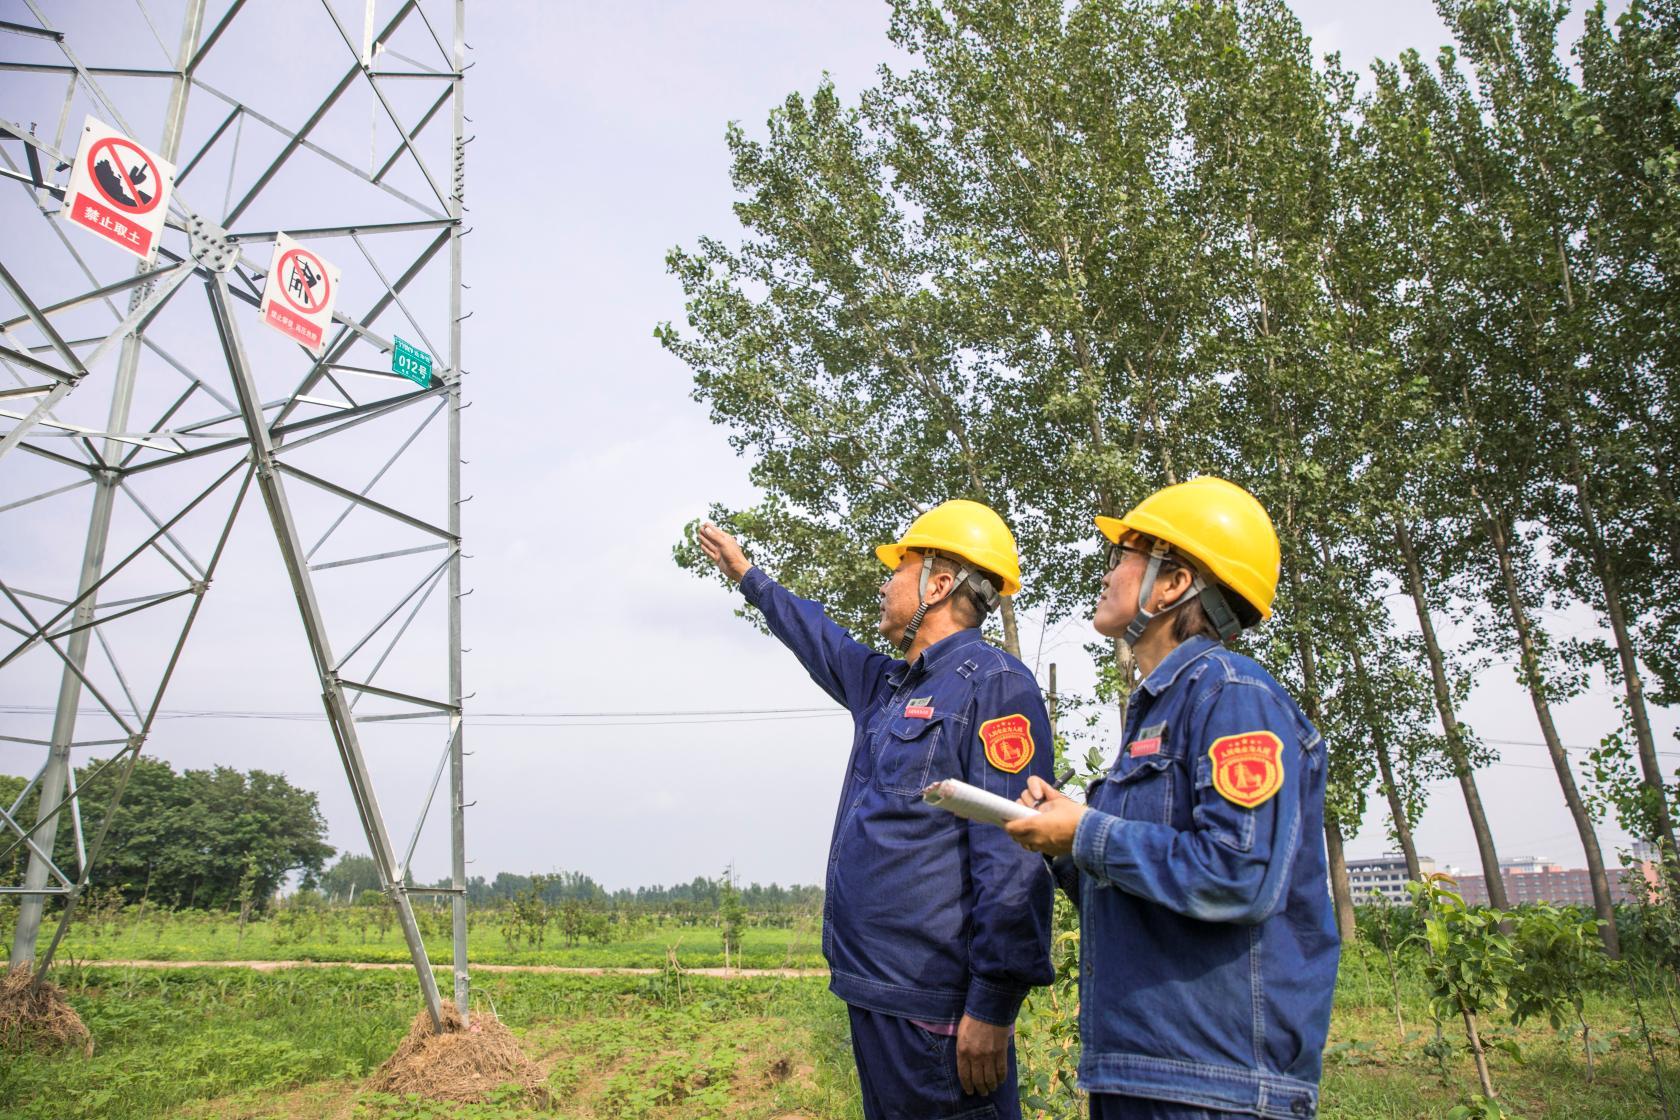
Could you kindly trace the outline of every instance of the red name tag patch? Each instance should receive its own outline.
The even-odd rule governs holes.
[[[924,719],[931,719],[934,713],[934,709],[930,706],[907,706],[904,710],[903,714],[905,718]]]
[[[1137,740],[1130,746],[1129,755],[1134,758],[1149,755],[1158,754],[1161,748],[1161,738],[1157,736],[1152,738]]]

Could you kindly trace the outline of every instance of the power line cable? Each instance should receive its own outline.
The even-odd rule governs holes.
[[[474,722],[492,721],[486,726],[523,727],[562,726],[647,726],[768,721],[850,715],[844,709],[815,707],[805,708],[721,709],[687,709],[671,710],[472,712]],[[241,709],[159,709],[157,720],[241,720],[294,722],[324,722],[325,714],[302,711],[272,711]],[[56,710],[46,705],[0,704],[0,714],[45,717]],[[104,708],[81,707],[78,714],[95,717],[105,714]]]
[[[578,711],[554,710],[504,711],[473,711],[470,719],[483,728],[601,727],[622,726],[687,726],[711,724],[759,722],[844,716],[849,712],[831,707],[791,707],[783,708],[746,708]],[[241,720],[291,722],[324,722],[324,713],[245,709],[182,709],[159,709],[158,720]],[[0,704],[0,715],[41,716],[54,714],[55,708],[46,705]],[[1487,738],[1482,741],[1501,746],[1546,747],[1543,741]],[[1550,766],[1499,759],[1488,765],[1551,771]],[[1597,748],[1580,744],[1561,744],[1565,751],[1584,754]],[[102,708],[83,707],[78,714],[96,717],[105,714]],[[427,726],[424,719],[387,721]],[[1660,756],[1680,757],[1680,751],[1657,750]]]
[[[585,721],[567,722],[556,721],[542,722],[506,722],[474,723],[478,730],[493,730],[507,728],[573,728],[616,727],[693,726],[758,722],[776,722],[815,719],[838,716],[850,716],[849,712],[841,710],[782,715],[738,716],[714,719],[673,719],[669,720],[647,719]]]

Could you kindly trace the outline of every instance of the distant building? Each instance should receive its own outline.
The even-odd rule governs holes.
[[[1528,856],[1502,860],[1500,866],[1508,902],[1512,906],[1535,903],[1592,907],[1593,899],[1589,872],[1583,868],[1567,868],[1545,857]],[[1606,868],[1611,900],[1616,903],[1631,903],[1635,901],[1638,881],[1656,882],[1655,865],[1649,862],[1641,862],[1631,868]],[[1489,902],[1485,880],[1479,872],[1466,872],[1458,877],[1459,891],[1467,904],[1485,905]]]
[[[1405,886],[1408,880],[1406,864],[1401,853],[1389,853],[1380,857],[1347,861],[1350,887],[1355,904],[1363,904],[1372,901],[1371,894],[1376,894],[1389,902],[1407,902],[1410,898]],[[1420,872],[1426,876],[1437,871],[1435,860],[1427,857],[1419,857]]]

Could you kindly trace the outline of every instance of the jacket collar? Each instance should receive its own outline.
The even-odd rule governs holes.
[[[1204,635],[1196,635],[1174,648],[1139,686],[1153,697],[1157,697],[1172,685],[1187,667],[1214,649],[1219,648],[1221,644]]]
[[[968,628],[948,635],[924,649],[913,663],[901,659],[886,672],[887,679],[896,688],[913,672],[922,675],[930,674],[950,659],[959,650],[984,639],[979,628]]]

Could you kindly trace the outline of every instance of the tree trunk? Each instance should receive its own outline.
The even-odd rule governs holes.
[[[1423,877],[1410,821],[1394,777],[1392,760],[1385,735],[1380,728],[1373,726],[1372,735],[1383,789],[1394,824],[1396,837],[1404,857],[1408,879],[1421,882]],[[1368,710],[1374,702],[1373,692],[1358,645],[1352,644],[1350,649],[1358,685],[1367,701]]]
[[[1057,668],[1056,663],[1050,663],[1048,670],[1047,710],[1052,740],[1056,739],[1058,735],[1058,707]]]
[[[1405,860],[1408,878],[1417,882],[1423,879],[1417,854],[1411,824],[1394,778],[1392,760],[1386,738],[1380,726],[1373,724],[1371,728],[1373,744],[1377,758],[1383,789],[1395,828],[1395,834]],[[1367,673],[1358,640],[1347,643],[1354,667],[1356,683],[1368,712],[1374,711],[1376,702],[1370,677]],[[1318,543],[1320,556],[1327,571],[1333,568],[1329,543],[1321,537]]]
[[[1117,705],[1123,734],[1129,711],[1129,698],[1136,674],[1136,659],[1131,647],[1116,636],[1111,640],[1118,672]]]
[[[1644,697],[1643,685],[1629,633],[1618,577],[1601,535],[1595,508],[1589,493],[1586,477],[1577,463],[1572,481],[1595,569],[1604,591],[1606,612],[1610,621],[1622,673],[1630,720],[1634,728],[1644,785],[1653,792],[1660,838],[1668,848],[1663,855],[1673,877],[1680,878],[1680,872],[1675,872],[1678,850],[1661,766],[1658,760]]]
[[[1324,821],[1327,864],[1339,934],[1344,941],[1351,941],[1356,935],[1355,914],[1340,825],[1327,810]],[[1304,691],[1303,706],[1310,720],[1316,727],[1321,725],[1320,695],[1316,669],[1316,658],[1310,641],[1304,632],[1297,631],[1297,649],[1301,659]],[[1293,601],[1300,603],[1299,574],[1293,566],[1288,570]]]
[[[1624,970],[1629,986],[1637,1019],[1655,1081],[1658,1096],[1661,1103],[1665,1120],[1673,1116],[1662,1073],[1662,1067],[1654,1048],[1650,1027],[1642,1006],[1635,972],[1631,967]]]
[[[1619,940],[1614,911],[1601,850],[1592,821],[1585,807],[1555,725],[1543,684],[1542,671],[1532,625],[1516,584],[1505,526],[1483,502],[1489,540],[1495,552],[1507,603],[1518,642],[1523,677],[1568,808],[1583,846],[1597,916],[1602,922],[1600,931],[1607,953],[1613,957],[1619,956]]]
[[[1371,743],[1376,749],[1376,763],[1383,779],[1383,794],[1388,800],[1389,816],[1394,819],[1394,835],[1399,841],[1399,850],[1406,858],[1406,878],[1423,881],[1423,872],[1418,864],[1418,847],[1411,837],[1411,822],[1406,815],[1406,805],[1399,798],[1399,789],[1394,782],[1394,763],[1388,753],[1388,737],[1377,724],[1371,727]],[[1364,658],[1356,641],[1348,641],[1347,648],[1354,661],[1354,677],[1369,711],[1375,707],[1371,680],[1364,666]],[[1330,541],[1319,538],[1319,555],[1327,572],[1332,570]],[[1347,906],[1352,913],[1352,883],[1347,881],[1347,860],[1341,860],[1342,872],[1341,885],[1347,889]],[[1336,838],[1330,842],[1332,849],[1341,854],[1341,824],[1336,825]],[[1331,895],[1336,895],[1337,880],[1332,872]],[[1299,581],[1292,580],[1292,589],[1299,595]],[[1341,903],[1337,902],[1337,913],[1341,912]]]
[[[1601,535],[1595,504],[1589,492],[1588,479],[1572,434],[1573,430],[1566,419],[1563,430],[1569,454],[1573,485],[1593,565],[1605,593],[1605,606],[1615,640],[1628,704],[1629,717],[1634,727],[1644,784],[1653,795],[1660,838],[1667,846],[1662,858],[1669,868],[1672,889],[1680,890],[1680,858],[1662,770],[1658,761],[1644,698],[1644,689],[1627,624],[1617,571]],[[1573,313],[1575,306],[1570,278],[1570,264],[1562,232],[1555,232],[1567,308]]]
[[[1469,1010],[1460,1008],[1484,1096],[1490,1100],[1496,1097],[1486,1059],[1486,1055],[1477,1030],[1474,1016]]]
[[[1339,934],[1344,942],[1353,940],[1356,934],[1356,916],[1344,851],[1344,840],[1340,825],[1332,816],[1326,814],[1324,827],[1333,901]]]
[[[1387,966],[1397,1027],[1397,1037],[1404,1041],[1406,1033],[1403,1015],[1403,1006],[1400,983],[1392,946],[1387,943],[1386,936],[1382,949]]]
[[[1414,603],[1429,660],[1438,712],[1444,730],[1448,752],[1461,788],[1476,841],[1491,906],[1501,910],[1509,908],[1496,850],[1473,773],[1470,768],[1444,667],[1444,661],[1432,622],[1420,568],[1412,541],[1403,521],[1396,517],[1394,524],[1395,538],[1404,560],[1410,596]]]
[[[1129,709],[1129,696],[1136,670],[1136,660],[1130,647],[1117,637],[1111,639],[1118,676],[1116,693],[1118,713],[1123,736]],[[1100,457],[1107,443],[1101,414],[1088,397],[1085,417],[1093,451]],[[1089,382],[1097,382],[1093,360],[1083,336],[1075,331],[1073,335],[1074,348],[1083,379]],[[1121,512],[1114,495],[1104,486],[1099,486],[1096,496],[1098,511],[1102,516],[1119,516]]]
[[[1011,597],[1002,597],[1000,601],[999,611],[1003,634],[1003,648],[1013,657],[1020,660],[1020,648],[1017,621]]]

